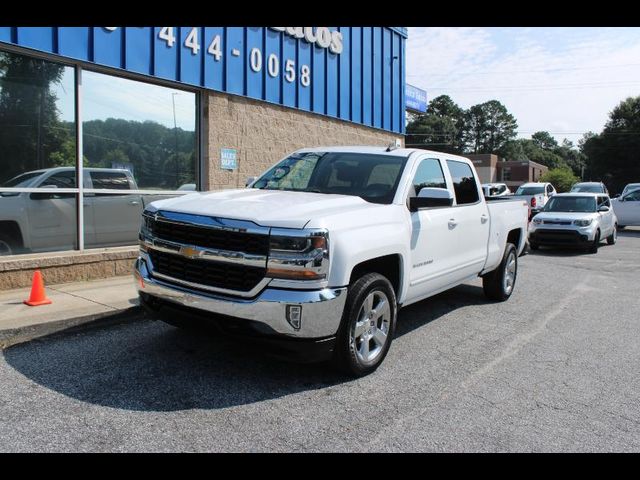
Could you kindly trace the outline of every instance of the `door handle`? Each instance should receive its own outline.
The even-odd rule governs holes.
[[[449,228],[452,229],[456,227],[457,225],[457,221],[456,223],[455,219],[450,219],[448,223]]]
[[[483,224],[487,222],[488,220],[488,216],[484,214],[482,215],[481,216],[481,223]]]
[[[131,205],[139,205],[140,202],[135,200],[131,201],[128,203]]]

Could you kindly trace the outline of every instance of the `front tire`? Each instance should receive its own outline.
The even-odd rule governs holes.
[[[617,239],[617,225],[614,225],[614,228],[612,234],[608,237],[607,238],[607,244],[609,245],[613,245],[616,243]]]
[[[515,245],[507,243],[501,264],[493,271],[483,276],[483,287],[485,295],[491,300],[500,301],[505,301],[510,297],[514,289],[517,276],[517,251]],[[534,249],[533,244],[531,244],[531,248]]]
[[[601,236],[600,230],[597,230],[594,240],[592,244],[589,248],[589,253],[596,254],[598,251],[600,243],[600,234]]]
[[[395,292],[392,285],[388,279],[379,273],[368,273],[357,279],[350,287],[340,328],[337,338],[333,360],[334,365],[347,374],[358,377],[364,376],[376,370],[384,360],[390,348],[395,331],[397,316],[397,302]]]

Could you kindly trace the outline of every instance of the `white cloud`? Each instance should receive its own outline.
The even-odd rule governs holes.
[[[600,131],[607,120],[609,112],[625,97],[640,95],[640,29],[595,28],[410,28],[407,49],[407,82],[427,90],[429,99],[446,93],[463,108],[492,99],[500,100],[518,120],[520,137],[528,138],[534,131],[550,130],[559,141],[566,137],[575,142],[587,131]]]

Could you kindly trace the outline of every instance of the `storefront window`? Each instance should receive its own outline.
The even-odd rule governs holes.
[[[143,208],[152,201],[196,190],[198,157],[196,127],[197,98],[194,93],[82,70],[82,98],[80,115],[83,129],[83,180],[77,181],[75,102],[76,73],[73,67],[14,53],[0,52],[0,255],[78,249],[79,237],[87,248],[136,244]],[[78,204],[82,207],[83,227],[78,229]]]
[[[186,184],[196,184],[196,95],[192,93],[88,71],[83,71],[83,134],[84,166],[92,168],[127,170],[132,173],[136,189],[175,190]],[[94,182],[97,172],[93,172]],[[103,186],[95,188],[114,188]],[[103,171],[100,175],[108,175]]]

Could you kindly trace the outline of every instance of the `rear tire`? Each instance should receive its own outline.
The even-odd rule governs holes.
[[[0,256],[4,256],[13,255],[17,253],[21,249],[21,245],[19,241],[15,239],[12,235],[5,233],[0,233]]]
[[[594,240],[592,244],[589,248],[589,253],[595,254],[598,252],[600,241],[600,234],[601,236],[600,230],[597,230]]]
[[[485,295],[491,300],[500,301],[505,301],[510,297],[514,289],[517,276],[517,251],[515,245],[507,243],[500,265],[493,271],[483,276],[483,287]],[[533,250],[533,245],[530,246]]]
[[[607,244],[609,245],[613,245],[616,243],[617,239],[617,225],[614,225],[614,229],[612,233],[608,238],[607,236]]]
[[[388,352],[394,336],[397,316],[397,302],[395,292],[392,285],[388,279],[379,273],[367,273],[355,281],[350,287],[334,351],[333,363],[336,368],[352,376],[361,377],[373,372],[380,366]]]

